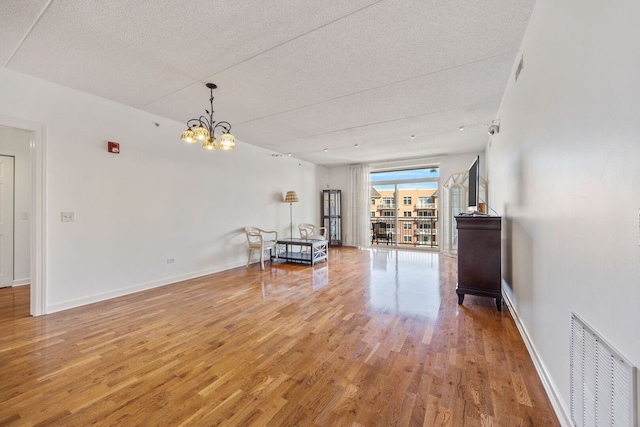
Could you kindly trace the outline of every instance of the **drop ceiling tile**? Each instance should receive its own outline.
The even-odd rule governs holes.
[[[47,3],[47,0],[3,0],[0,9],[0,66],[5,66],[14,52],[19,46],[22,39],[26,36]]]

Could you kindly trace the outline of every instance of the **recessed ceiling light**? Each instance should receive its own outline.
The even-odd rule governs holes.
[[[458,129],[461,131],[464,131],[465,127],[464,126],[460,126]]]
[[[326,148],[325,147],[324,152],[328,152],[328,148]]]
[[[359,144],[354,144],[354,147],[357,148],[359,147]]]
[[[292,153],[290,153],[286,154],[290,157],[292,156]]]
[[[411,136],[410,134],[410,139],[415,139],[416,137],[413,133]]]

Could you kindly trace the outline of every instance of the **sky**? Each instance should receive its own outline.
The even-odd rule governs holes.
[[[379,172],[371,173],[371,184],[378,189],[394,189],[394,184],[376,184],[377,182],[400,181],[407,180],[424,179],[426,182],[415,182],[397,185],[399,189],[433,189],[437,188],[439,173],[439,168],[429,168],[425,169],[419,169],[395,171]]]

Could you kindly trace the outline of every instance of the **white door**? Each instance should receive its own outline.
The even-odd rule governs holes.
[[[14,157],[6,156],[0,156],[0,287],[13,286],[14,250]]]

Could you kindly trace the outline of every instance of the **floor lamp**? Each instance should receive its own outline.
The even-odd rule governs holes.
[[[292,213],[292,204],[295,202],[299,202],[298,196],[297,195],[295,191],[288,191],[286,194],[285,198],[285,202],[288,202],[290,205],[290,238],[293,238]]]

